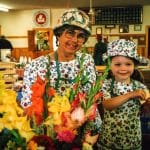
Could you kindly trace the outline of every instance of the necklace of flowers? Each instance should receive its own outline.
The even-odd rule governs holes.
[[[60,67],[59,69],[58,55],[57,51],[55,51],[54,54],[54,56],[56,64],[57,75],[58,75],[55,85],[55,89],[58,89],[59,87],[59,81],[61,80],[65,80],[66,82],[66,79],[62,78],[61,79]],[[70,83],[73,83],[74,81],[75,80],[68,79],[69,84]]]

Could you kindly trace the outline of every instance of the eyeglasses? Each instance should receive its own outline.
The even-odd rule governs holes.
[[[75,30],[69,29],[64,32],[66,33],[64,33],[66,38],[71,39],[75,37],[76,36],[78,42],[80,43],[84,43],[86,39],[86,34],[83,32],[76,32]]]

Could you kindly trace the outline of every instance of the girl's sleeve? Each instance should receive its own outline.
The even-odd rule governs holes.
[[[110,89],[110,80],[105,79],[102,85],[103,99],[106,99],[104,100],[111,98]]]

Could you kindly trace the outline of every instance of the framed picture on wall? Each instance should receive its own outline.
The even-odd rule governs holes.
[[[102,27],[97,27],[96,30],[96,34],[102,34]]]
[[[34,37],[36,49],[38,51],[42,51],[49,50],[53,49],[52,36],[53,36],[52,31],[50,28],[34,28],[35,32],[35,37]]]
[[[138,24],[140,25],[134,25],[134,31],[141,31],[142,29],[142,25]]]
[[[129,25],[120,25],[119,28],[119,33],[128,33],[129,31]]]

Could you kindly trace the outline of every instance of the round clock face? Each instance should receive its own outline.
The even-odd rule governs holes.
[[[41,26],[45,26],[46,25],[48,21],[48,17],[47,12],[43,11],[39,11],[35,13],[34,16],[34,21],[36,25]]]

